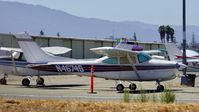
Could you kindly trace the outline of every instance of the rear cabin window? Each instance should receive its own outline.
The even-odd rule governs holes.
[[[127,57],[120,57],[120,64],[130,64],[129,59],[128,61]]]
[[[130,60],[126,57],[120,57],[120,64],[129,64],[134,63],[135,65],[136,61],[136,57],[134,56],[130,56],[130,57],[132,61],[133,62],[129,62]]]
[[[148,55],[144,53],[140,53],[136,56],[138,56],[138,59],[139,63],[142,63],[147,61],[151,59],[152,58]]]
[[[104,60],[103,59],[103,63],[112,64],[118,64],[118,62],[117,58],[108,58]]]
[[[110,58],[103,60],[103,63],[112,64],[130,64],[130,63],[127,57],[119,57],[119,60],[117,57],[113,57],[111,58]],[[130,56],[132,61],[134,62],[132,63],[136,63],[136,57],[134,56]]]

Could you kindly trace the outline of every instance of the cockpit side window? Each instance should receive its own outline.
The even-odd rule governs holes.
[[[138,59],[139,63],[142,63],[147,61],[151,59],[152,58],[148,55],[144,53],[140,53],[136,56],[138,56]]]

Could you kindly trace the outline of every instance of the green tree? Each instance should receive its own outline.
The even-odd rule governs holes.
[[[170,30],[171,42],[174,42],[174,38],[176,38],[174,36],[175,32],[173,28],[170,28]]]
[[[134,31],[134,35],[133,38],[134,36],[134,41],[137,41],[137,37],[135,32]]]
[[[44,34],[43,30],[41,30],[40,33],[41,36],[45,35]]]
[[[171,27],[168,25],[165,27],[166,37],[167,42],[169,42],[171,33]]]
[[[195,35],[193,31],[192,38],[190,45],[191,48],[195,48],[196,46],[196,44]]]
[[[57,34],[58,37],[60,37],[59,31]]]
[[[159,25],[158,33],[159,31],[161,42],[164,43],[165,43],[165,27],[166,26],[162,25],[160,27]]]

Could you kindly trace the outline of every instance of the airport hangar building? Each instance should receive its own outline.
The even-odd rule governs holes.
[[[72,49],[72,51],[62,55],[62,56],[79,59],[85,58],[83,59],[90,58],[97,58],[101,56],[99,55],[98,55],[88,49],[93,48],[107,46],[115,46],[115,42],[114,40],[102,39],[93,38],[91,39],[82,38],[72,37],[65,37],[59,36],[61,37],[53,36],[49,36],[45,35],[43,36],[39,36],[31,35],[36,42],[42,47],[55,46],[60,46],[67,47]],[[18,44],[16,40],[12,34],[6,33],[0,33],[0,47],[10,47],[19,48]],[[144,50],[161,49],[165,49],[164,45],[161,43],[147,43],[137,42],[138,45],[143,46]]]

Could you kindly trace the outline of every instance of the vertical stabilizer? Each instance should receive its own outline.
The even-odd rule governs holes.
[[[53,61],[54,60],[54,56],[47,54],[39,47],[27,33],[22,33],[20,34],[16,34],[15,36],[18,42],[18,43],[22,50],[24,54],[27,61],[31,63],[46,63],[50,61]]]
[[[166,49],[168,53],[170,60],[175,61],[176,61],[177,56],[182,56],[182,53],[175,43],[168,43],[166,44],[165,45]]]

